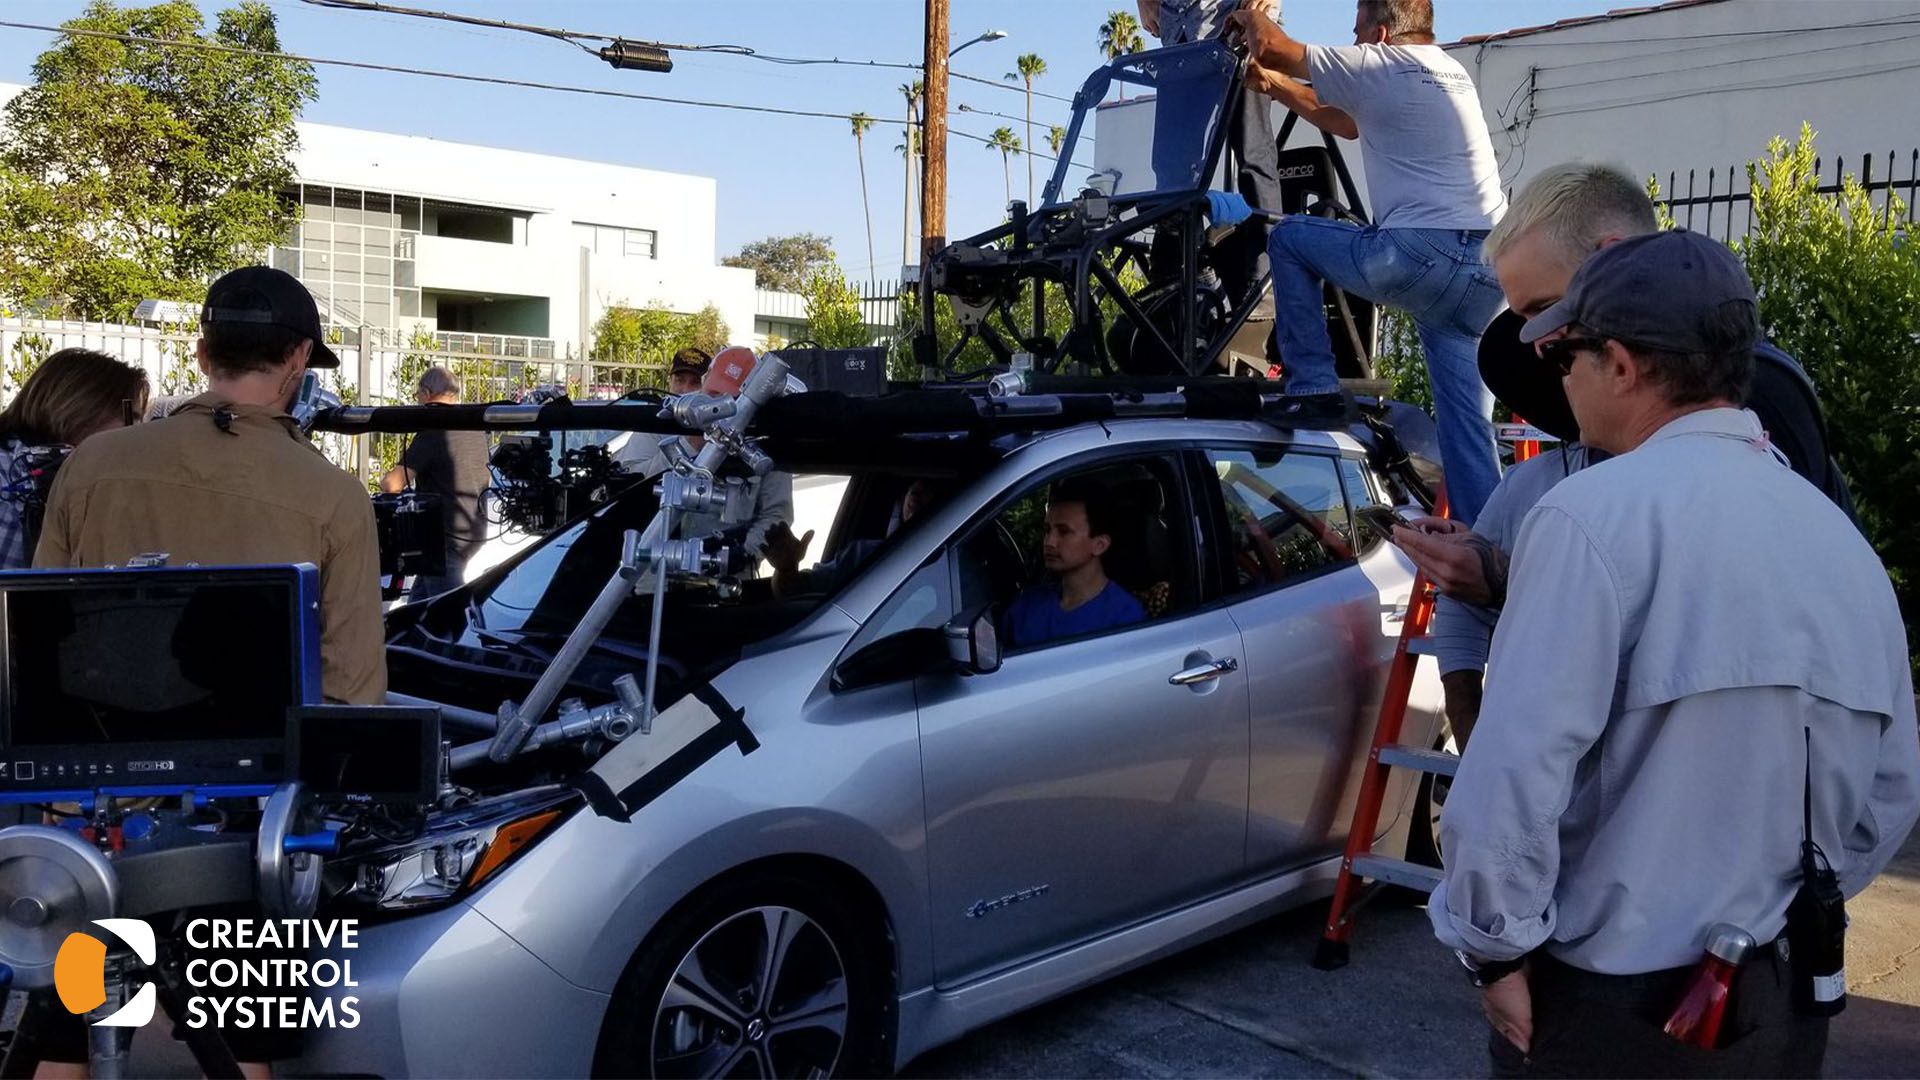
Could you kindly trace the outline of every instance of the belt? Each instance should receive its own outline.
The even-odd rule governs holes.
[[[1651,998],[1664,1000],[1679,992],[1695,969],[1695,964],[1643,973],[1614,975],[1591,972],[1566,963],[1543,951],[1532,955],[1535,972],[1542,984],[1550,983],[1576,997],[1631,1009]],[[1787,967],[1785,934],[1753,950],[1740,967],[1737,980],[1755,976],[1761,971],[1785,973]]]

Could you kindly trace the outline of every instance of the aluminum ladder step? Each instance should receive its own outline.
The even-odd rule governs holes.
[[[1460,761],[1458,755],[1401,744],[1395,744],[1381,747],[1378,752],[1378,761],[1382,764],[1408,768],[1421,772],[1451,777],[1457,773]]]
[[[1417,864],[1401,859],[1371,853],[1354,857],[1351,872],[1355,876],[1374,880],[1430,894],[1443,879],[1443,870]]]

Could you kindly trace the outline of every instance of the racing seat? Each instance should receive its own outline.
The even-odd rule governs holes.
[[[1357,204],[1350,207],[1341,201],[1340,192],[1345,170],[1336,158],[1332,135],[1326,137],[1325,145],[1287,148],[1286,144],[1298,117],[1289,113],[1277,137],[1279,146],[1277,176],[1283,214],[1308,214],[1368,226],[1365,209]],[[1375,303],[1326,285],[1324,289],[1329,334],[1336,361],[1336,373],[1343,378],[1373,379],[1373,356],[1377,346],[1379,314]]]
[[[1166,498],[1161,479],[1147,466],[1137,465],[1118,469],[1105,479],[1112,505],[1114,540],[1103,561],[1108,575],[1141,602],[1150,619],[1161,618],[1179,605],[1174,570],[1177,560],[1165,516]]]

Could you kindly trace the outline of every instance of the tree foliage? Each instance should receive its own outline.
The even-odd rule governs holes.
[[[771,237],[745,245],[737,254],[723,258],[722,265],[754,270],[756,288],[799,293],[813,273],[835,261],[831,237],[808,233]]]
[[[713,355],[729,344],[730,329],[716,307],[710,304],[693,314],[673,312],[656,302],[645,307],[609,306],[594,325],[590,359],[621,364],[664,363],[678,350],[692,346]]]
[[[296,211],[283,195],[295,181],[296,117],[317,87],[310,65],[261,56],[67,35],[34,62],[34,84],[8,103],[0,143],[0,290],[28,309],[99,319],[125,319],[142,298],[199,301],[213,276],[249,263],[292,228]],[[203,42],[256,52],[280,51],[274,15],[263,1],[247,0],[220,13],[211,35],[192,0],[172,0],[145,8],[118,9],[109,0],[96,0],[67,27],[183,42]]]
[[[804,297],[807,322],[805,337],[827,349],[861,347],[872,344],[873,334],[864,317],[858,293],[849,285],[837,264],[830,263],[813,272],[805,282],[801,291]]]
[[[1140,23],[1134,14],[1120,10],[1110,12],[1101,25],[1098,38],[1098,46],[1103,55],[1110,61],[1120,56],[1145,51],[1145,44]]]
[[[1773,342],[1802,363],[1819,389],[1835,454],[1853,489],[1863,527],[1889,570],[1906,619],[1910,641],[1920,641],[1920,447],[1920,244],[1914,244],[1903,202],[1890,192],[1883,207],[1849,174],[1837,195],[1819,193],[1814,132],[1804,124],[1795,144],[1773,139],[1764,159],[1748,164],[1754,221],[1752,233],[1737,245],[1759,294],[1761,327]]]

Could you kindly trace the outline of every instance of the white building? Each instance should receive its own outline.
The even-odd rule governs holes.
[[[1822,157],[1860,173],[1863,157],[1872,156],[1874,180],[1886,180],[1890,152],[1899,181],[1912,178],[1913,152],[1920,147],[1920,112],[1912,104],[1920,73],[1920,0],[1673,0],[1667,3],[1463,39],[1446,47],[1475,79],[1506,185],[1516,188],[1544,167],[1576,159],[1609,161],[1639,176],[1658,175],[1663,185],[1677,172],[1680,190],[1664,194],[1684,198],[1688,171],[1695,172],[1696,194],[1705,194],[1708,170],[1714,170],[1718,193],[1726,194],[1729,167],[1736,176],[1734,191],[1745,192],[1744,163],[1762,156],[1770,137],[1794,139],[1803,121],[1813,125]]]
[[[1828,182],[1835,159],[1860,174],[1863,157],[1873,156],[1872,178],[1887,181],[1890,154],[1899,196],[1909,198],[1920,140],[1920,111],[1912,103],[1920,75],[1920,0],[1675,0],[1462,39],[1444,46],[1474,77],[1505,184],[1511,191],[1548,166],[1578,159],[1619,164],[1637,177],[1659,175],[1668,197],[1686,198],[1690,170],[1696,196],[1706,196],[1711,169],[1716,195],[1746,192],[1744,163],[1762,156],[1770,137],[1794,138],[1804,120],[1815,128]],[[1097,111],[1096,168],[1120,168],[1128,175],[1150,174],[1151,97],[1104,105]],[[1365,180],[1357,143],[1339,142],[1364,194]],[[1289,145],[1317,144],[1321,133],[1300,122]]]
[[[708,178],[303,122],[297,168],[303,220],[288,244],[272,251],[273,264],[299,276],[321,301],[324,315],[336,323],[549,339],[561,353],[590,345],[593,325],[608,307],[654,305],[691,314],[712,303],[742,341],[755,327],[753,273],[715,263],[716,182]]]
[[[327,322],[389,330],[402,340],[416,328],[464,337],[490,335],[527,341],[476,343],[488,351],[544,357],[580,356],[591,343],[593,325],[609,307],[657,305],[688,314],[713,304],[736,340],[748,341],[757,324],[753,272],[716,263],[717,183],[710,178],[321,124],[300,123],[296,189],[287,194],[301,205],[304,219],[287,242],[268,253],[272,264],[293,273],[312,289]],[[0,84],[0,103],[24,87]]]

